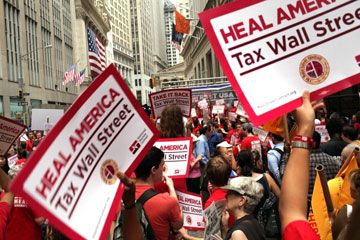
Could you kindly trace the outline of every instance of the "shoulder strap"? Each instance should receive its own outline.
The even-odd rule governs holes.
[[[280,150],[282,149],[276,148],[271,149],[274,150],[280,154],[281,156],[281,158],[284,153],[284,151]]]
[[[152,188],[151,188],[147,190],[141,195],[137,201],[138,202],[142,204],[143,205],[150,199],[160,193],[157,192],[157,191]]]

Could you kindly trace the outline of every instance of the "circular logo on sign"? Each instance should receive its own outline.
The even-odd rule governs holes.
[[[329,64],[328,63],[326,59],[320,55],[314,54],[313,54],[306,57],[301,61],[299,69],[300,73],[300,75],[305,82],[310,84],[315,85],[319,84],[326,80],[329,74],[330,70]]]
[[[115,161],[110,159],[108,160],[106,160],[102,165],[100,170],[101,172],[101,177],[104,182],[109,185],[111,185],[115,183],[117,179],[116,173],[118,172],[118,167]]]
[[[192,222],[191,216],[189,215],[188,215],[186,217],[186,221],[190,226]]]

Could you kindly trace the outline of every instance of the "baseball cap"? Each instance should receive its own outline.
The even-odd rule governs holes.
[[[216,148],[222,147],[229,148],[233,146],[231,145],[226,141],[224,141],[216,145]]]
[[[234,191],[240,194],[240,195],[249,197],[257,201],[261,201],[260,200],[263,195],[263,189],[262,185],[257,182],[250,177],[238,177],[230,179],[228,185],[221,187],[221,189],[229,190]]]

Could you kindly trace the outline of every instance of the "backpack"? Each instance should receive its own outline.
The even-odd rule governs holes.
[[[143,193],[136,202],[135,205],[138,217],[142,226],[143,231],[145,240],[156,240],[155,235],[153,229],[143,208],[144,204],[150,199],[158,194],[158,192],[151,188],[150,188]],[[123,212],[124,210],[123,209],[121,215],[119,218],[117,222],[117,226],[115,227],[114,234],[114,240],[122,240],[124,239],[122,231],[123,221],[124,221],[123,216],[124,216]]]
[[[281,239],[281,226],[279,213],[278,208],[278,200],[276,196],[270,191],[268,192],[269,196],[268,197],[263,204],[259,209],[257,215],[255,216],[260,224],[264,229],[266,238],[272,238]],[[270,187],[265,175],[263,175],[264,179],[270,190]]]

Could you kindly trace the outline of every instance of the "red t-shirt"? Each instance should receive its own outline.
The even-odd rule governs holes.
[[[0,202],[0,239],[5,239],[5,234],[7,225],[10,215],[11,210],[11,206],[6,202]]]
[[[303,220],[297,220],[299,221],[294,221],[288,224],[285,229],[283,235],[283,240],[290,240],[294,239],[301,240],[320,240],[320,238],[315,232],[308,222]]]
[[[155,196],[147,201],[144,206],[144,210],[147,216],[154,231],[155,236],[157,240],[168,240],[170,231],[170,223],[175,222],[182,221],[182,218],[180,208],[178,201],[167,193],[160,193]],[[136,185],[136,191],[135,198],[138,199],[146,190],[151,187],[148,185]]]
[[[39,225],[35,221],[35,217],[32,211],[28,208],[26,203],[23,199],[19,197],[14,197],[14,204],[9,223],[6,229],[6,240],[17,240],[26,238],[27,239],[41,239],[41,229]]]
[[[255,136],[248,136],[242,140],[240,149],[243,150],[251,150],[253,149],[252,144],[252,142],[256,142],[257,144],[257,145],[261,146],[261,142],[259,138],[260,137],[253,135]]]

